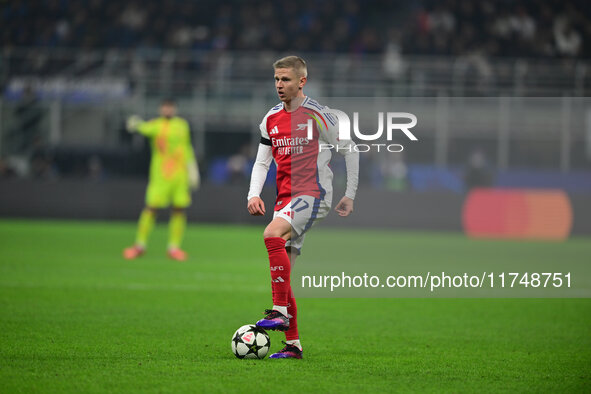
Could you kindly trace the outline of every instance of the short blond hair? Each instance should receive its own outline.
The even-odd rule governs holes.
[[[273,69],[286,68],[292,68],[296,73],[299,76],[307,77],[307,66],[305,61],[301,58],[297,56],[288,56],[278,60],[273,63]]]

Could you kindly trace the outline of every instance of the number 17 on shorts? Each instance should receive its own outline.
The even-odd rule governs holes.
[[[279,211],[274,212],[274,218],[279,217],[288,221],[291,225],[294,231],[300,236],[313,226],[316,222],[325,218],[330,210],[330,201],[324,200],[306,195],[299,195],[301,196],[294,197],[289,204]]]

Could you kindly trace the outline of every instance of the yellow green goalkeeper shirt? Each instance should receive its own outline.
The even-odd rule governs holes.
[[[160,117],[149,121],[140,123],[138,131],[151,139],[152,156],[150,167],[150,182],[169,181],[188,181],[188,164],[195,161],[195,157],[192,145],[190,139],[190,129],[187,121],[179,117],[166,118]]]

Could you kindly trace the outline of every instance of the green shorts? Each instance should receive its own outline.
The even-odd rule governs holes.
[[[171,205],[176,208],[187,208],[191,203],[191,197],[190,188],[187,181],[168,182],[164,181],[150,181],[147,188],[146,195],[146,206],[153,208],[166,208]]]

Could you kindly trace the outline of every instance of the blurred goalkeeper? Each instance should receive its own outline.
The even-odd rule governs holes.
[[[168,257],[178,261],[184,261],[189,256],[180,248],[186,225],[186,209],[191,203],[191,189],[196,190],[200,182],[198,168],[190,138],[190,130],[187,121],[176,116],[176,104],[171,100],[164,100],[160,107],[160,117],[145,122],[137,116],[131,116],[127,122],[127,128],[129,132],[138,132],[151,139],[152,154],[149,181],[146,193],[146,205],[141,214],[139,220],[135,244],[124,250],[123,254],[126,259],[134,259],[144,255],[148,239],[155,222],[157,209],[172,207],[169,225]]]

